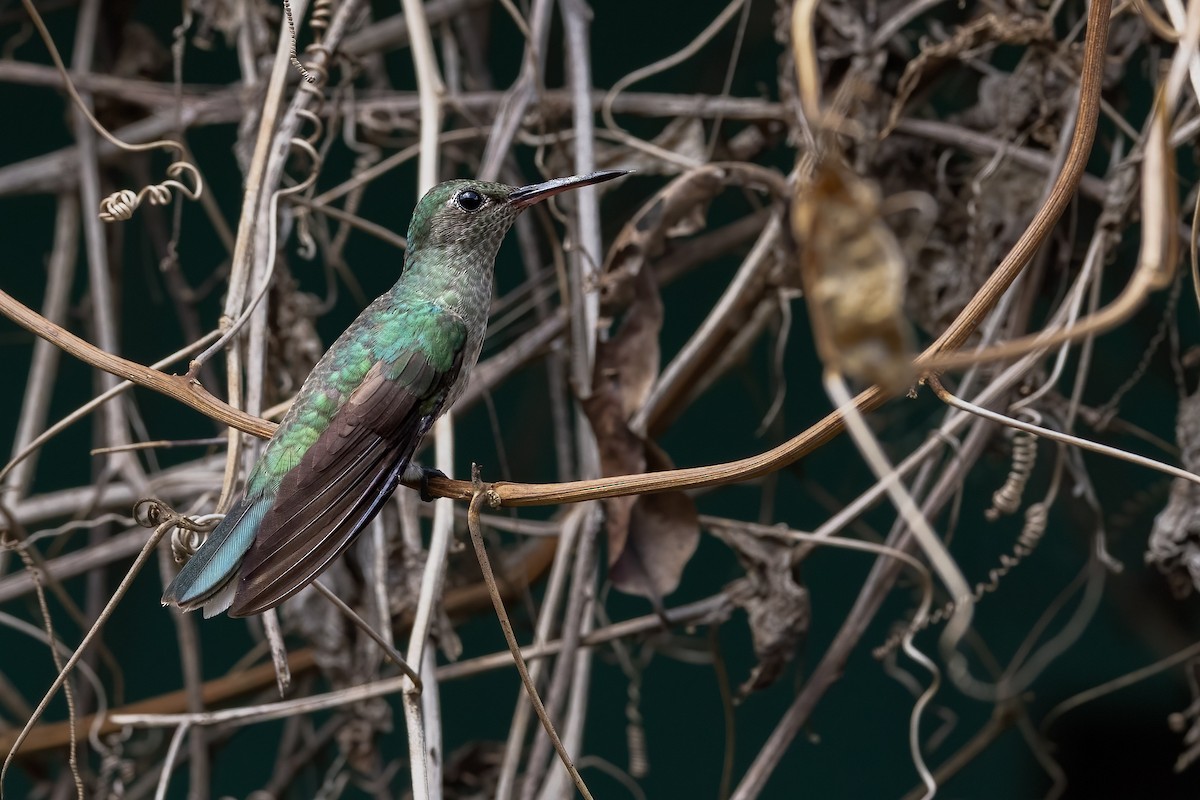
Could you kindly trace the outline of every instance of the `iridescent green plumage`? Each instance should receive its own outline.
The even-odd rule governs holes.
[[[311,373],[317,380],[307,380],[247,480],[247,494],[275,491],[282,477],[297,465],[302,455],[316,442],[353,391],[360,386],[376,362],[382,364],[386,380],[397,380],[414,357],[425,358],[438,372],[447,373],[466,341],[465,325],[447,317],[445,309],[431,303],[395,300],[390,294],[376,300],[333,345]],[[429,414],[438,397],[427,398],[421,410]]]
[[[167,588],[162,601],[190,610],[203,606],[207,616],[229,608],[230,616],[254,615],[278,604],[308,584],[350,545],[391,494],[425,433],[463,391],[481,349],[491,295],[493,263],[502,238],[522,209],[554,193],[614,178],[624,172],[613,171],[550,181],[518,189],[495,183],[451,181],[432,188],[418,204],[409,227],[408,251],[401,277],[391,291],[371,302],[314,367],[246,481],[244,495]]]

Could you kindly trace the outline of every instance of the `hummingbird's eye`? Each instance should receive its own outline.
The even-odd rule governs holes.
[[[455,198],[456,204],[463,210],[467,212],[474,212],[479,210],[484,204],[484,198],[478,191],[467,189],[458,193]]]

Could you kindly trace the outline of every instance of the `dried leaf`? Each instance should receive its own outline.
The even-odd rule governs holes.
[[[629,430],[628,421],[643,405],[658,374],[660,353],[658,339],[664,314],[654,278],[647,270],[638,271],[635,282],[637,293],[615,337],[598,345],[593,392],[582,404],[598,442],[602,472],[606,476],[670,468],[669,460],[653,445]],[[657,604],[678,587],[682,572],[699,542],[698,518],[690,499],[679,491],[653,495],[605,499],[609,573],[616,589],[648,598]]]
[[[767,688],[779,678],[792,659],[809,627],[811,611],[808,591],[795,580],[789,544],[730,527],[710,526],[710,531],[733,550],[746,572],[747,580],[733,596],[734,603],[746,611],[758,663],[738,691],[739,701],[751,692]]]
[[[899,83],[896,95],[883,136],[889,134],[898,122],[905,105],[927,77],[936,72],[948,61],[959,60],[964,61],[977,57],[1001,44],[1027,44],[1034,41],[1051,40],[1053,33],[1051,21],[1047,16],[1029,17],[1014,14],[1002,16],[989,13],[958,29],[950,39],[931,45],[923,46],[920,54],[907,64]]]
[[[245,24],[246,14],[241,5],[233,0],[188,0],[189,11],[196,16],[195,44],[201,49],[209,50],[214,47],[214,32],[220,33],[226,43],[232,46],[237,40],[238,34]]]
[[[621,413],[618,388],[612,388],[608,391],[595,390],[591,396],[582,401],[582,407],[591,424],[598,443],[602,474],[606,476],[639,473],[645,470],[644,446],[641,440],[630,431]],[[626,546],[629,530],[629,522],[636,495],[604,499],[604,503],[610,567],[620,556]]]
[[[679,490],[638,496],[630,511],[623,549],[614,558],[610,544],[610,558],[609,575],[615,587],[624,592],[646,597],[654,601],[673,593],[678,587],[684,569],[698,547],[700,534],[698,517],[694,504],[689,496]],[[670,469],[674,466],[667,457],[653,442],[646,441],[646,466],[652,471]]]
[[[326,348],[316,329],[315,320],[320,316],[322,303],[321,299],[309,293],[301,291],[289,268],[283,263],[278,263],[270,291],[268,357],[268,366],[272,379],[265,384],[272,391],[267,394],[269,402],[281,401],[294,395]]]
[[[1156,516],[1148,542],[1146,561],[1155,565],[1166,575],[1175,595],[1181,598],[1200,588],[1200,486],[1177,477],[1173,482],[1166,507]],[[1200,391],[1180,401],[1177,419],[1177,442],[1182,452],[1182,466],[1192,472],[1200,471]]]
[[[663,322],[663,307],[656,283],[649,271],[643,270],[635,279],[637,295],[625,315],[617,335],[599,346],[596,363],[597,381],[605,383],[605,390],[612,393],[618,399],[622,422],[629,419],[646,401],[659,372],[661,356],[659,344],[659,335]]]
[[[735,186],[765,190],[780,198],[786,191],[786,182],[777,171],[746,163],[717,163],[690,171],[659,191],[624,227],[609,251],[600,285],[602,303],[608,314],[637,302],[649,304],[645,310],[627,313],[621,332],[604,350],[597,359],[595,384],[620,399],[624,421],[638,417],[635,435],[644,436],[647,422],[639,415],[659,371],[657,332],[662,322],[655,275],[650,273],[649,265],[661,257],[676,232],[697,230],[713,197],[728,187]],[[603,413],[595,399],[590,413],[594,427]],[[653,339],[638,330],[652,325],[654,329]],[[612,422],[603,419],[599,427],[612,429]],[[636,470],[630,469],[605,472],[614,475]],[[652,355],[653,369],[648,367]],[[614,391],[613,381],[620,387]]]
[[[801,270],[819,352],[826,366],[856,379],[900,389],[912,382],[912,334],[904,313],[905,260],[895,236],[881,218],[879,190],[833,158],[821,162],[810,186],[798,188],[792,215],[793,236],[802,244]]]

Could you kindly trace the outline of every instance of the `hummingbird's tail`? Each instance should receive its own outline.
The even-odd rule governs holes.
[[[225,517],[167,587],[162,598],[163,605],[174,604],[187,612],[203,606],[206,618],[222,612],[232,603],[239,566],[253,541],[256,532],[265,514],[272,504],[273,498],[260,494],[244,498]]]

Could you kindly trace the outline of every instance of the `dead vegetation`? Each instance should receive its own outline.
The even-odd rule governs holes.
[[[972,765],[1001,737],[1018,734],[1042,771],[1038,790],[1061,795],[1071,773],[1056,762],[1054,723],[1082,704],[1183,663],[1195,689],[1195,625],[1166,623],[1145,637],[1163,661],[1085,692],[1045,690],[1039,680],[1062,657],[1097,658],[1085,633],[1105,597],[1134,617],[1160,607],[1115,578],[1141,572],[1186,598],[1200,583],[1194,306],[1183,287],[1197,278],[1195,141],[1200,127],[1200,3],[1175,0],[950,3],[937,0],[741,0],[669,11],[685,39],[668,50],[614,47],[610,14],[637,28],[639,9],[569,1],[403,0],[399,8],[347,0],[240,3],[187,0],[178,19],[142,21],[132,3],[24,3],[0,10],[0,82],[65,109],[70,142],[0,164],[0,201],[53,197],[56,221],[5,229],[42,261],[11,262],[0,298],[10,343],[26,374],[13,408],[12,458],[0,474],[0,625],[27,667],[0,660],[0,729],[7,796],[114,797],[246,795],[561,798],[598,781],[611,794],[666,796],[693,779],[656,765],[645,719],[692,700],[644,695],[652,658],[699,662],[715,675],[723,708],[695,733],[725,757],[692,768],[719,797],[780,796],[771,776],[814,757],[855,770],[864,753],[790,750],[832,685],[871,686],[853,652],[874,648],[882,670],[914,695],[900,738],[911,765],[886,786],[929,797],[947,783],[971,797]],[[433,506],[404,490],[322,582],[351,612],[310,591],[248,625],[253,642],[224,677],[205,668],[216,625],[125,595],[136,581],[165,582],[227,505],[265,435],[335,331],[401,265],[403,219],[423,188],[454,175],[514,183],[613,166],[639,170],[619,188],[581,194],[522,218],[509,244],[524,278],[500,280],[485,354],[451,420],[440,423],[422,459],[461,479],[433,481]],[[442,715],[467,678],[517,663],[550,736],[541,733],[526,693],[504,695],[480,716],[511,717],[505,742]],[[844,605],[804,563],[825,547],[855,550],[877,560]],[[597,663],[617,665],[624,687],[625,742],[598,741],[593,674]],[[267,782],[216,785],[236,735],[275,757]],[[56,447],[73,424],[91,425],[90,479],[72,488],[40,456],[88,460]],[[1155,710],[1176,734],[1175,769],[1186,771],[1200,751],[1200,693],[1189,708]],[[123,685],[130,660],[172,664],[183,682],[164,694]],[[793,471],[847,428],[855,447],[834,476]],[[463,625],[495,611],[515,652],[489,652]],[[108,617],[120,606],[120,625],[174,631],[123,651]],[[783,700],[764,726],[744,725],[762,691]],[[129,340],[144,314],[171,320],[151,344]],[[612,619],[613,591],[645,599],[642,615]],[[1016,611],[1041,579],[1051,582],[1041,618]],[[67,392],[72,358],[95,367],[95,386]],[[769,59],[774,81],[744,92],[740,75]],[[982,706],[993,713],[981,727],[933,725]],[[170,413],[142,416],[148,389],[171,399]],[[870,622],[900,613],[886,642],[870,640]],[[836,633],[805,647],[817,612]],[[210,438],[196,438],[184,416],[211,418]],[[443,758],[443,729],[469,742]],[[799,504],[825,509],[811,524],[796,523]],[[721,504],[734,492],[753,493],[752,505]],[[1146,475],[1172,476],[1169,499]],[[719,396],[723,418],[699,412]],[[47,36],[69,57],[56,67]],[[480,563],[455,545],[471,537]],[[472,477],[463,465],[496,459]]]

